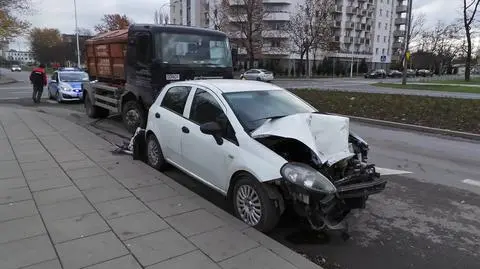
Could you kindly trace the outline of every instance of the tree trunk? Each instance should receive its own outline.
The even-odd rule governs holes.
[[[310,78],[310,64],[309,55],[309,51],[310,50],[306,49],[306,74],[307,78]]]
[[[471,35],[471,34],[468,28],[466,31],[467,43],[467,54],[465,64],[465,81],[470,81],[471,65],[472,52]]]

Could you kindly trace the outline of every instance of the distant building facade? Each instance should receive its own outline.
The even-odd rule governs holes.
[[[21,64],[30,64],[35,63],[35,59],[34,54],[30,51],[19,51],[11,49],[7,51],[5,55],[6,60],[11,61],[19,62]]]

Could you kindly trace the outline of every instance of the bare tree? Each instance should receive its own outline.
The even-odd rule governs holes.
[[[91,30],[87,28],[78,28],[78,32],[79,36],[93,36],[93,34],[92,30]]]
[[[230,24],[230,21],[228,15],[228,8],[230,7],[226,7],[227,2],[226,4],[221,0],[211,0],[211,3],[207,3],[205,4],[205,8],[207,11],[207,15],[209,20],[213,26],[214,29],[217,30],[225,32],[227,31]]]
[[[262,0],[222,0],[221,8],[226,12],[230,22],[229,27],[230,37],[233,42],[246,49],[250,66],[252,66],[255,60],[262,52],[263,43],[262,32],[264,28],[264,20],[269,14],[267,10],[264,7]]]
[[[334,21],[333,12],[332,12],[335,6],[335,0],[305,0],[297,5],[295,13],[291,15],[287,28],[294,49],[300,56],[301,65],[303,69],[303,60],[306,55],[307,67],[307,75],[310,76],[310,65],[309,56],[311,51],[315,51],[318,49],[323,49],[328,50],[334,38],[333,30],[332,29]]]
[[[467,43],[467,48],[465,64],[465,81],[469,81],[470,78],[472,55],[472,25],[474,23],[474,19],[477,12],[478,7],[480,3],[480,0],[463,0],[463,23],[465,35]]]
[[[157,24],[168,24],[169,22],[169,15],[161,10],[155,10],[154,17],[154,23]]]
[[[419,42],[424,31],[424,26],[426,22],[426,14],[424,13],[413,13],[412,16],[412,22],[410,30],[410,43],[415,45],[413,46],[409,46],[411,47],[418,46],[420,42]]]

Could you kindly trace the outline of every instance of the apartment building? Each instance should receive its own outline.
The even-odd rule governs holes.
[[[35,62],[34,55],[32,52],[28,51],[19,51],[11,49],[6,52],[6,56],[5,58],[10,61],[14,61],[18,62],[22,64],[26,64]]]
[[[310,55],[310,59],[320,59],[327,55],[347,64],[355,63],[358,68],[358,63],[364,58],[371,68],[382,68],[387,69],[392,60],[397,55],[404,44],[403,39],[405,34],[406,14],[407,10],[405,0],[335,0],[334,21],[333,27],[338,50],[328,52],[318,51],[316,55]],[[287,48],[283,45],[288,42],[288,34],[283,30],[296,6],[301,0],[263,0],[264,8],[268,11],[268,15],[264,18],[264,30],[262,34],[263,46],[261,53],[263,58],[274,59],[276,64],[291,66],[291,62],[301,58],[292,48]],[[179,24],[215,28],[214,16],[218,11],[220,0],[172,0],[170,11],[171,20],[173,24]],[[240,5],[245,2],[241,0],[228,0],[231,6]],[[233,42],[241,36],[233,31],[230,36]],[[246,50],[238,47],[238,55],[246,55]],[[233,19],[229,22],[234,29],[238,22]]]

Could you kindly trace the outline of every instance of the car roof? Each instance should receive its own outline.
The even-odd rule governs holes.
[[[221,94],[224,93],[240,92],[257,91],[285,90],[284,89],[274,84],[264,82],[248,80],[228,79],[207,79],[203,80],[194,80],[175,82],[167,85],[177,84],[180,85],[185,85],[185,84],[198,86],[208,88]]]

